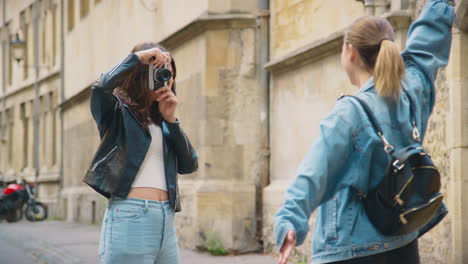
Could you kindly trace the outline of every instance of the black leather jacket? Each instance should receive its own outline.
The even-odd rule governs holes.
[[[87,184],[99,193],[108,198],[115,196],[123,198],[127,197],[137,174],[146,155],[152,139],[148,129],[138,120],[133,110],[112,91],[121,84],[132,68],[141,63],[137,55],[132,53],[108,73],[103,74],[92,86],[91,107],[92,114],[97,124],[101,139],[101,143],[83,180]],[[177,180],[177,174],[187,174],[196,171],[198,167],[197,154],[185,134],[177,123],[173,123],[162,121],[162,125],[165,175],[171,207],[177,212],[181,211]]]

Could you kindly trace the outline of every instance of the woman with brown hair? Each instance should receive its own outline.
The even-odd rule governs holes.
[[[135,46],[128,57],[107,73],[103,74],[92,86],[91,111],[100,133],[101,143],[83,181],[110,200],[103,221],[99,250],[101,263],[179,263],[177,239],[174,226],[174,213],[180,211],[180,200],[177,183],[177,173],[184,174],[195,172],[197,168],[197,155],[186,135],[182,130],[175,113],[178,102],[175,92],[176,64],[168,51],[154,43],[147,42]],[[153,80],[153,71],[165,69],[166,77],[165,82]],[[151,89],[154,84],[158,89]]]
[[[423,139],[427,128],[428,120],[435,102],[435,92],[434,83],[438,69],[448,64],[451,41],[451,27],[454,19],[453,0],[429,0],[416,21],[410,27],[405,51],[401,55],[394,41],[394,32],[389,22],[381,17],[363,17],[352,24],[345,34],[341,57],[341,62],[352,84],[360,88],[355,98],[345,97],[338,101],[333,111],[320,125],[320,135],[299,167],[295,179],[286,192],[285,201],[275,218],[275,239],[280,252],[280,263],[285,264],[293,249],[303,243],[309,230],[309,218],[314,209],[319,208],[314,229],[312,263],[374,264],[389,263],[417,264],[419,260],[417,239],[439,222],[447,212],[443,204],[427,225],[415,231],[401,235],[383,235],[370,221],[362,201],[367,191],[373,189],[381,182],[389,162],[388,156],[383,149],[388,147],[384,140],[383,133],[396,149]],[[368,114],[361,106],[360,101],[365,102],[384,132],[379,136],[375,131]],[[419,133],[413,135],[414,127],[419,128]],[[415,122],[410,122],[412,115],[413,106]]]

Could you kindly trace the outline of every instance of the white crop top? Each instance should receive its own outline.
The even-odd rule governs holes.
[[[165,176],[163,146],[163,141],[162,128],[152,123],[148,126],[152,139],[152,140],[145,158],[136,177],[132,187],[148,187],[155,188],[167,191],[166,181]]]

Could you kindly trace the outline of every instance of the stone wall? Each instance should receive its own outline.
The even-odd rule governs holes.
[[[468,228],[465,228],[466,211],[467,207],[466,182],[466,149],[468,145],[466,138],[468,134],[468,124],[466,104],[468,97],[467,89],[468,83],[468,76],[465,69],[468,65],[468,35],[454,26],[452,37],[452,48],[448,66],[439,72],[436,83],[437,97],[436,105],[432,114],[425,141],[425,145],[439,167],[442,175],[443,190],[449,210],[449,214],[443,222],[420,240],[420,247],[422,263],[465,263],[467,258],[466,250],[468,246],[466,237]],[[458,7],[468,4],[468,1],[458,1]],[[418,1],[417,6],[419,10],[425,1]]]
[[[313,0],[271,0],[271,58],[276,59],[303,46],[310,43],[327,37],[335,31],[343,29],[349,24],[359,17],[366,13],[362,5],[356,1],[330,0],[325,1]]]
[[[442,191],[447,199],[451,199],[448,186],[450,183],[450,150],[447,144],[447,120],[449,112],[450,104],[449,98],[450,94],[449,86],[446,77],[446,70],[440,70],[438,76],[436,83],[436,103],[432,114],[430,118],[427,133],[424,141],[424,145],[433,158],[434,162],[440,170],[442,179]],[[421,258],[421,263],[426,263],[430,264],[434,263],[447,263],[451,253],[451,248],[450,244],[451,238],[451,221],[452,215],[448,214],[446,218],[435,228],[422,237],[419,241],[420,254]],[[445,244],[440,242],[445,240]]]
[[[199,154],[199,171],[190,175],[180,175],[180,179],[183,210],[176,219],[181,245],[189,248],[205,247],[209,239],[220,240],[226,249],[243,252],[259,248],[257,240],[257,185],[260,174],[266,164],[260,148],[261,115],[259,111],[259,91],[256,80],[255,45],[255,30],[248,28],[208,30],[197,37],[176,46],[173,51],[176,60],[181,69],[177,84],[180,103],[179,111],[183,126]]]
[[[61,206],[57,216],[70,221],[76,221],[84,223],[97,223],[101,220],[107,205],[106,199],[84,184],[82,180],[86,172],[89,167],[100,140],[96,124],[90,113],[90,91],[87,90],[64,105],[64,166],[63,174],[67,176],[63,180],[60,200]]]
[[[271,185],[265,189],[264,204],[264,244],[266,250],[273,250],[273,217],[281,205],[285,189],[295,176],[296,169],[306,154],[313,142],[319,134],[319,123],[332,109],[341,94],[354,94],[358,89],[350,85],[345,72],[341,69],[340,60],[340,54],[334,54],[322,59],[291,70],[272,75],[271,116]],[[315,215],[310,219],[310,232],[304,244],[297,248],[297,257],[298,261],[302,256],[309,256],[311,249],[311,240]]]

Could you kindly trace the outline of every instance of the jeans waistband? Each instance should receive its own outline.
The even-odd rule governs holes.
[[[112,196],[109,200],[109,207],[113,204],[128,205],[140,206],[144,208],[154,208],[171,209],[169,200],[163,201],[148,200],[132,198],[127,198],[125,199]]]

